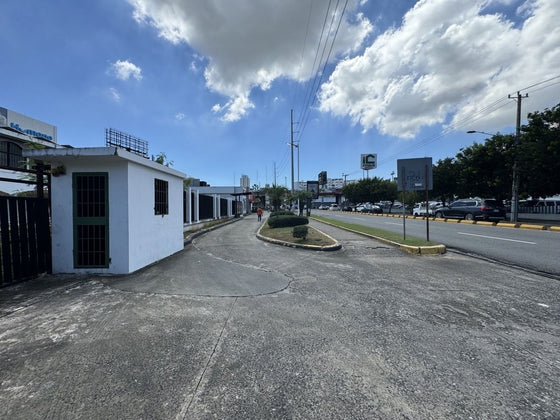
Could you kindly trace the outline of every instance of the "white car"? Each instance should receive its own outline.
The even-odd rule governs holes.
[[[329,210],[334,211],[338,211],[340,210],[340,206],[339,208],[338,204],[332,204],[329,206]]]

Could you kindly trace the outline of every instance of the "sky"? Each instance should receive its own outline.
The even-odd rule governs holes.
[[[249,175],[251,185],[279,184],[291,188],[292,146],[295,181],[317,180],[318,173],[326,170],[329,178],[359,179],[366,176],[391,179],[397,167],[397,159],[431,157],[433,162],[456,155],[462,149],[489,136],[465,131],[515,133],[517,92],[521,92],[522,123],[530,112],[543,111],[560,103],[560,2],[556,0],[137,0],[100,0],[83,2],[62,0],[4,0],[0,8],[0,81],[0,106],[58,127],[58,143],[81,147],[105,146],[105,128],[113,128],[147,141],[150,155],[165,154],[173,168],[213,186],[239,185],[241,175]],[[366,172],[361,169],[360,155],[377,153],[377,168]]]

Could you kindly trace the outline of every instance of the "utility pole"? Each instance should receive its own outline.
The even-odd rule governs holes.
[[[522,98],[528,98],[528,93],[523,96],[518,91],[515,99],[517,100],[516,128],[516,132],[514,144],[514,158],[512,174],[512,197],[510,219],[511,222],[516,223],[518,220],[519,186],[519,173],[518,162],[519,146],[521,130],[521,110]],[[508,98],[512,99],[512,95],[508,95]]]
[[[290,121],[291,119],[290,125],[291,137],[290,141],[291,151],[291,190],[292,196],[294,193],[294,152],[293,147],[294,149],[293,136],[294,133],[293,128],[293,109],[291,109],[291,116]]]
[[[342,173],[342,175],[344,178],[344,186],[346,186],[346,178],[349,174]]]

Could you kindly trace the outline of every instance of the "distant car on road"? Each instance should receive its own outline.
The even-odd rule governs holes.
[[[370,203],[362,203],[355,207],[357,212],[368,213],[383,213],[383,209],[379,206],[377,205],[373,205]]]
[[[435,215],[436,218],[455,218],[469,220],[473,220],[480,219],[484,220],[501,219],[505,219],[506,215],[506,209],[504,205],[501,201],[493,199],[460,199],[447,206],[442,207],[436,210]]]

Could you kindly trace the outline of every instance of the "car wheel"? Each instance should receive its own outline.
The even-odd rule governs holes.
[[[473,220],[473,215],[471,213],[467,213],[465,216],[465,220]]]
[[[436,212],[435,214],[435,218],[442,218],[442,213],[440,212]]]

